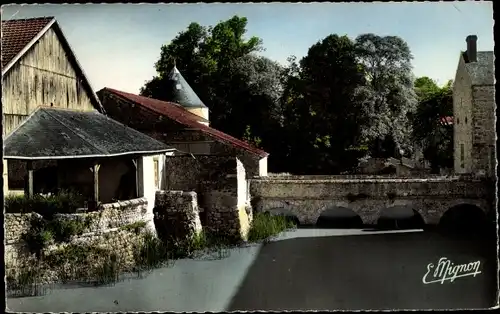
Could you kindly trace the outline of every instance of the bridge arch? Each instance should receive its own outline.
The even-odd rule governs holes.
[[[316,227],[323,228],[363,228],[363,221],[360,215],[353,210],[347,207],[343,206],[330,206],[320,211],[319,216],[316,221]]]
[[[454,233],[474,233],[483,232],[488,226],[488,222],[486,212],[484,209],[475,204],[469,203],[460,203],[462,204],[457,204],[450,207],[445,211],[439,220],[438,227],[442,231]]]
[[[396,229],[421,229],[425,227],[425,219],[414,206],[408,205],[396,205],[392,206],[386,207],[379,211],[378,218],[376,223],[379,228]]]

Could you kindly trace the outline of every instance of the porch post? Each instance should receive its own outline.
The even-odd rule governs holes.
[[[33,168],[33,164],[31,160],[30,160],[28,161],[27,161],[28,179],[28,197],[31,198],[33,197],[34,193],[34,183]]]
[[[133,158],[135,159],[132,159],[133,164],[135,168],[135,182],[136,194],[136,198],[138,198],[140,197],[139,188],[139,164],[138,166],[139,159],[137,158]]]
[[[93,185],[94,191],[93,196],[93,200],[97,206],[99,199],[99,177],[98,175],[100,167],[100,164],[96,163],[95,162],[92,168],[93,176]]]

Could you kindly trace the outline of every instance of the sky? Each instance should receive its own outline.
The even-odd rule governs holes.
[[[346,35],[353,39],[360,34],[373,33],[382,36],[386,35],[399,36],[407,42],[414,56],[413,63],[415,76],[427,76],[437,81],[441,85],[454,78],[460,51],[466,48],[465,38],[472,33],[478,36],[478,50],[494,50],[492,2],[467,2],[432,2],[326,3],[188,4],[122,4],[16,5],[2,6],[2,20],[46,16],[55,16],[95,91],[108,87],[132,93],[138,93],[140,88],[156,74],[153,64],[159,59],[161,46],[167,44],[193,21],[205,26],[214,25],[235,15],[248,17],[247,37],[256,36],[262,38],[265,51],[260,54],[286,65],[288,56],[294,55],[300,58],[307,54],[309,47],[330,34]]]

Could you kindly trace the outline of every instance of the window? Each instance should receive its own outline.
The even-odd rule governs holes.
[[[464,144],[460,144],[460,156],[461,164],[461,168],[464,168]]]
[[[467,124],[467,120],[468,121],[466,116],[465,119],[465,124]]]
[[[155,188],[159,188],[159,162],[158,158],[154,158],[153,160],[154,164],[154,180]]]
[[[457,118],[457,126],[460,122],[460,121],[458,117]]]

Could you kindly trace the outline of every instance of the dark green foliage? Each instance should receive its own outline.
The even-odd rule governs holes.
[[[84,232],[85,228],[89,227],[92,222],[88,219],[83,221],[79,220],[73,220],[55,219],[49,220],[42,217],[33,216],[30,222],[30,229],[25,233],[21,237],[30,251],[40,257],[43,250],[48,245],[53,242],[65,242],[70,240],[72,236],[80,235]]]
[[[28,213],[35,212],[45,217],[49,218],[56,213],[75,213],[77,208],[82,208],[84,204],[84,200],[82,195],[76,192],[70,191],[62,191],[56,194],[45,196],[39,195],[35,195],[31,198],[24,196],[7,196],[5,199],[5,209],[6,213]]]
[[[431,80],[428,77],[418,78],[415,84],[419,95],[419,103],[416,112],[412,117],[413,129],[413,138],[422,148],[425,159],[430,161],[433,172],[439,172],[439,168],[449,168],[453,167],[453,124],[444,118],[453,118],[452,81],[449,81],[444,87],[440,88]]]
[[[414,86],[411,61],[413,57],[409,46],[404,40],[396,36],[380,36],[373,34],[363,34],[354,39],[332,33],[311,46],[306,56],[298,60],[291,56],[289,65],[284,67],[269,59],[258,55],[263,48],[263,43],[259,38],[246,36],[247,19],[235,16],[214,26],[208,27],[193,23],[170,42],[162,47],[160,58],[156,64],[157,75],[140,90],[143,95],[160,99],[168,98],[164,91],[164,81],[175,60],[177,67],[200,98],[210,109],[211,126],[250,143],[270,153],[269,172],[287,172],[295,174],[336,174],[352,171],[361,157],[399,157],[400,153],[409,158],[414,152],[414,138],[412,134],[421,133],[428,134],[426,127],[413,121],[421,116],[417,111],[417,103],[425,95],[437,90],[430,79],[424,78],[418,79]],[[444,148],[426,145],[425,156],[443,163],[450,155]]]

